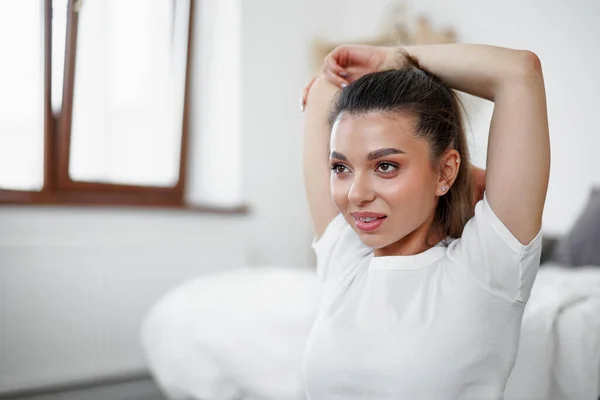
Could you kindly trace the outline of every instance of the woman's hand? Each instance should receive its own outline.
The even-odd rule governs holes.
[[[330,83],[342,88],[346,86],[350,83],[366,74],[392,68],[401,68],[409,64],[404,55],[397,48],[376,46],[358,45],[343,45],[337,47],[325,57],[322,73]],[[301,111],[304,111],[309,92],[316,78],[314,76],[307,84],[304,89],[301,98]]]
[[[311,78],[305,87],[304,86],[303,92],[301,98],[301,111],[304,112],[309,92],[314,83],[317,78],[316,76],[312,78]]]
[[[483,199],[485,189],[486,177],[486,171],[472,165],[470,167],[471,171],[470,171],[472,183],[472,205],[475,206],[479,201]]]
[[[366,74],[394,68],[401,68],[410,64],[404,54],[399,48],[378,46],[356,45],[343,45],[337,47],[325,57],[322,72],[323,76],[331,83],[336,86],[342,88]],[[309,92],[316,78],[314,76],[307,84],[304,89],[301,98],[301,111],[304,111]]]
[[[402,60],[402,55],[396,48],[377,46],[355,45],[342,45],[333,50],[325,57],[324,62],[323,73],[330,82],[339,87],[344,87],[349,83],[357,79],[366,74],[376,72],[390,68],[400,68],[404,65],[406,60]]]

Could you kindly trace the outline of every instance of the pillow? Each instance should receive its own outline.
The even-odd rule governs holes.
[[[587,203],[575,224],[571,229],[568,234],[561,238],[556,245],[556,250],[550,260],[565,265],[574,266],[595,265],[600,266],[600,188],[594,188],[591,192]]]
[[[553,262],[553,256],[555,252],[558,241],[558,237],[554,236],[550,236],[545,234],[542,237],[542,249],[541,253],[540,266],[544,266],[545,263]]]

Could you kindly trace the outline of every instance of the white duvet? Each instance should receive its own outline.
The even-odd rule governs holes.
[[[174,289],[155,304],[146,317],[142,329],[142,341],[153,376],[171,399],[235,400],[305,400],[301,376],[302,355],[305,342],[313,323],[319,298],[318,286],[314,270],[277,267],[246,267],[194,279]],[[506,390],[505,400],[597,400],[600,396],[600,267],[569,269],[550,264],[540,269],[524,317],[518,357]]]
[[[586,400],[597,400],[600,396],[600,267],[564,268],[558,265],[546,265],[540,269],[524,314],[517,360],[506,389],[505,400],[565,400],[569,399]]]

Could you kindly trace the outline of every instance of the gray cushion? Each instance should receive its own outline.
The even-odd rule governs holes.
[[[567,235],[561,238],[557,244],[556,249],[550,261],[552,261],[571,266],[596,265],[600,266],[600,188],[596,188],[591,191],[588,201],[582,212],[576,222]]]
[[[542,237],[542,247],[541,258],[540,262],[542,267],[544,263],[553,262],[552,258],[555,252],[558,241],[560,239],[554,236],[544,235]]]

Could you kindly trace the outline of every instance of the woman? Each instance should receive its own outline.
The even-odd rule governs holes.
[[[304,380],[308,399],[425,399],[501,399],[516,356],[523,312],[540,263],[542,215],[549,177],[550,151],[544,84],[540,62],[534,53],[482,45],[453,44],[392,48],[342,45],[326,57],[324,70],[307,92],[304,149],[305,186],[314,229],[318,276],[324,284],[324,298],[304,354]],[[452,88],[495,102],[488,145],[485,192],[474,208],[471,201],[473,179],[459,103]]]

